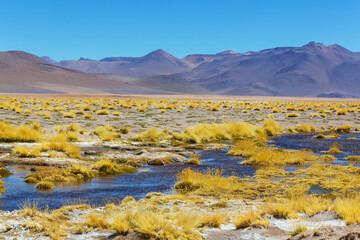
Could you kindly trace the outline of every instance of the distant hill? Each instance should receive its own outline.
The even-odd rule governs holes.
[[[218,60],[203,63],[190,71],[177,74],[176,75],[198,84],[203,87],[219,94],[230,95],[294,96],[324,96],[324,95],[345,97],[352,96],[360,96],[360,56],[336,44],[327,46],[320,43],[311,42],[301,47],[281,47],[248,54],[234,55]]]
[[[0,92],[11,93],[82,93],[121,93],[125,94],[129,93],[148,94],[172,94],[175,92],[164,91],[133,85],[99,77],[94,75],[89,74],[52,65],[41,58],[25,52],[17,51],[10,51],[6,52],[0,52]]]
[[[99,61],[91,60],[66,60],[57,62],[48,57],[43,57],[43,59],[54,65],[76,70],[88,73],[92,73],[115,74],[129,76],[150,76],[177,73],[190,70],[191,66],[183,60],[177,58],[163,50],[159,49],[148,54],[142,57],[135,58],[133,57],[108,57]]]
[[[77,60],[55,61],[48,57],[43,57],[46,62],[37,58],[32,60],[37,63],[36,68],[42,72],[46,72],[43,68],[51,69],[46,73],[53,77],[43,83],[44,76],[39,77],[35,84],[30,84],[32,91],[41,90],[47,84],[61,83],[71,75],[83,80],[74,81],[75,84],[82,85],[86,77],[87,83],[94,82],[93,84],[85,84],[85,88],[91,88],[95,91],[104,91],[133,93],[139,91],[178,93],[203,94],[281,96],[360,97],[360,54],[349,50],[337,44],[328,45],[312,42],[299,47],[279,47],[256,52],[250,51],[243,53],[238,53],[230,50],[214,54],[192,54],[180,59],[160,49],[141,57],[109,57],[99,60],[94,60],[83,58]],[[18,71],[19,77],[13,77],[20,82],[28,78],[37,78],[38,71],[30,73],[28,68],[23,68]],[[0,62],[0,76],[6,76],[3,69],[12,69],[12,65],[4,60]],[[2,86],[6,86],[6,78],[2,78]],[[23,87],[28,83],[24,82],[18,86]],[[54,74],[54,70],[63,73]],[[115,88],[116,84],[125,84],[120,86]],[[57,80],[51,80],[55,75]],[[69,80],[68,85],[74,84]],[[63,88],[67,83],[63,82]]]

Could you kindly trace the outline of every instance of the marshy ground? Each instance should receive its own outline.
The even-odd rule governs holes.
[[[353,239],[360,230],[360,173],[358,163],[360,159],[359,144],[360,102],[281,101],[222,99],[163,99],[92,97],[21,97],[0,96],[0,148],[1,200],[0,236],[7,239],[245,239]]]

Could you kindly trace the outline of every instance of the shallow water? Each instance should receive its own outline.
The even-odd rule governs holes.
[[[73,185],[59,185],[52,191],[38,191],[35,187],[24,182],[24,178],[30,171],[30,166],[8,166],[9,170],[15,173],[4,180],[8,184],[6,192],[0,197],[0,209],[5,210],[11,210],[18,209],[20,204],[27,200],[34,201],[38,201],[40,207],[48,206],[50,208],[58,208],[69,202],[73,202],[80,198],[83,201],[98,205],[111,201],[122,199],[127,196],[132,196],[136,198],[141,198],[150,192],[170,192],[172,187],[175,183],[175,178],[176,174],[184,169],[190,167],[182,163],[177,163],[173,164],[160,166],[147,166],[143,169],[149,169],[151,172],[139,172],[134,174],[106,177],[95,178],[91,181]],[[226,151],[207,150],[199,152],[204,160],[200,166],[192,166],[191,168],[195,170],[204,172],[209,168],[219,168],[223,170],[224,175],[235,175],[240,177],[254,174],[256,169],[252,166],[241,165],[242,158],[237,157],[233,157],[226,154]]]
[[[35,187],[24,182],[24,178],[30,171],[31,166],[8,166],[9,170],[15,173],[5,179],[7,190],[0,198],[0,209],[5,210],[11,210],[18,209],[20,205],[26,199],[30,201],[39,201],[39,207],[59,208],[68,202],[73,202],[79,199],[85,202],[89,202],[96,205],[100,205],[110,201],[120,200],[127,196],[132,196],[138,199],[143,197],[150,192],[171,192],[171,188],[175,183],[176,174],[184,169],[189,167],[182,162],[163,166],[147,166],[142,169],[149,169],[151,172],[139,172],[135,174],[95,178],[91,181],[70,185],[59,185],[54,190],[49,192],[43,191],[38,191]],[[348,155],[360,155],[359,145],[360,140],[348,140],[349,137],[360,137],[360,134],[344,134],[338,139],[314,139],[312,135],[286,135],[275,138],[273,138],[271,144],[274,144],[281,148],[296,149],[301,149],[305,148],[313,150],[316,154],[329,149],[333,143],[337,142],[341,144],[344,154],[337,155],[338,159],[334,164],[349,164],[341,158]],[[225,176],[233,175],[241,177],[249,176],[253,176],[256,170],[255,166],[241,165],[242,158],[226,155],[227,150],[205,150],[199,152],[203,160],[200,166],[192,166],[191,168],[198,171],[206,172],[208,168],[217,168],[222,169]],[[299,167],[291,166],[287,166],[283,168],[289,171],[295,171]],[[320,190],[315,187],[310,191],[319,192]]]
[[[312,150],[315,154],[321,154],[321,151],[326,151],[330,149],[333,144],[339,143],[341,147],[340,148],[344,153],[336,155],[334,156],[338,159],[331,163],[336,164],[347,165],[351,163],[342,159],[345,157],[350,156],[360,156],[360,150],[359,146],[360,142],[360,133],[350,133],[348,134],[342,134],[339,138],[335,138],[315,139],[313,134],[303,134],[285,135],[278,137],[272,138],[270,144],[273,144],[280,148],[292,149],[299,150],[304,149],[308,149]],[[357,138],[356,140],[347,138],[353,137]],[[354,163],[357,165],[359,163]]]

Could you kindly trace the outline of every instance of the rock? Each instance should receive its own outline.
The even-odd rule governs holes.
[[[352,232],[354,233],[350,233],[345,236],[340,237],[339,240],[356,240],[360,239],[360,233],[356,232]]]
[[[161,159],[154,159],[150,161],[147,163],[150,165],[165,165],[164,161]]]
[[[86,150],[84,153],[87,155],[100,155],[100,151],[92,150]]]
[[[179,155],[178,155],[174,155],[170,157],[170,160],[173,162],[184,162],[188,160],[183,156]]]
[[[157,192],[150,192],[152,193],[148,193],[146,196],[146,198],[150,198],[156,196],[165,196],[165,194]]]
[[[148,154],[148,151],[147,151],[143,149],[144,150],[140,150],[140,151],[135,153],[134,155],[139,155]]]
[[[125,163],[133,167],[137,167],[135,168],[139,167],[142,167],[143,165],[143,163],[139,161],[131,160],[130,160]]]

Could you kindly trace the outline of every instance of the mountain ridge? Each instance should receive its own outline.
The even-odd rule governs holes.
[[[54,62],[49,57],[44,57],[48,64],[92,74],[116,75],[117,80],[127,77],[143,78],[136,83],[142,86],[151,87],[152,82],[160,90],[159,83],[164,83],[167,90],[178,81],[193,87],[197,91],[223,95],[295,96],[317,97],[316,96],[360,97],[360,54],[349,50],[337,44],[326,45],[312,41],[299,47],[278,47],[266,49],[259,51],[251,51],[240,53],[228,50],[214,54],[192,54],[180,59],[161,49],[156,50],[141,57],[109,57],[98,60],[83,59],[79,60],[69,60]],[[155,76],[160,77],[150,79]]]

